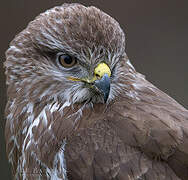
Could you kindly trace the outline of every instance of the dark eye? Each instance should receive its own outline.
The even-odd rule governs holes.
[[[64,67],[66,68],[70,68],[74,66],[77,62],[76,58],[70,56],[70,55],[62,54],[64,55],[59,55],[58,59],[60,64]]]

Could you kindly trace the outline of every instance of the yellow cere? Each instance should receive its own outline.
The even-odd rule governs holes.
[[[101,64],[98,64],[94,71],[94,74],[100,77],[101,78],[105,75],[103,74],[108,74],[109,78],[111,75],[111,71],[108,65],[104,63],[99,63]]]
[[[111,75],[111,71],[108,65],[104,63],[99,63],[101,64],[98,64],[96,68],[94,70],[94,77],[91,79],[81,79],[73,77],[68,77],[67,79],[74,81],[83,81],[88,83],[92,83],[96,80],[103,77],[105,75],[103,74],[108,74],[109,78]]]

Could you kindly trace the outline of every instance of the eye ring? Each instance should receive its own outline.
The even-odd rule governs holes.
[[[60,54],[58,57],[59,64],[64,67],[66,68],[70,68],[74,66],[76,63],[77,65],[77,59],[76,58],[71,56],[67,54]]]

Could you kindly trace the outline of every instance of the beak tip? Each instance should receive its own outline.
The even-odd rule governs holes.
[[[104,103],[106,103],[108,98],[108,95],[104,95]]]
[[[96,80],[94,84],[99,90],[103,93],[104,103],[106,103],[109,95],[110,89],[110,79],[108,75],[109,74],[104,74],[104,75],[100,80]]]

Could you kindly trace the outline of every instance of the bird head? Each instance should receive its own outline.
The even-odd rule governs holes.
[[[124,69],[126,59],[125,48],[125,36],[117,21],[97,8],[93,7],[88,7],[78,4],[65,4],[61,6],[53,8],[41,14],[37,17],[11,42],[10,47],[6,52],[7,60],[5,63],[7,78],[7,84],[14,84],[14,88],[17,93],[21,92],[23,97],[30,97],[30,99],[41,101],[41,99],[57,99],[71,104],[87,102],[98,103],[104,103],[109,102],[117,96],[123,85],[120,82]]]

